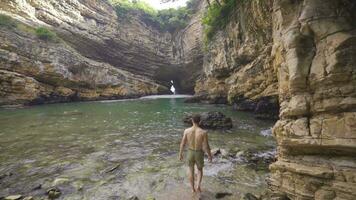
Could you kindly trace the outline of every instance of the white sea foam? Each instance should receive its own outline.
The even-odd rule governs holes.
[[[272,136],[272,129],[270,129],[272,128],[260,131],[260,134],[263,136],[268,137]]]

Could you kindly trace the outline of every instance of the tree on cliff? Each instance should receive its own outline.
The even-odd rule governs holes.
[[[178,1],[180,0],[161,0],[162,3],[165,3]],[[219,0],[215,0],[216,4],[220,6],[221,6],[221,4]],[[210,0],[206,0],[206,1],[210,8],[211,4]]]

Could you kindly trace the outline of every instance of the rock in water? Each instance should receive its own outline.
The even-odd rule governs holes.
[[[231,196],[232,194],[233,193],[223,192],[219,192],[215,194],[215,198],[218,199],[219,199],[223,198],[227,196]]]
[[[230,129],[234,126],[232,124],[232,120],[230,117],[226,117],[223,113],[217,111],[214,111],[210,112],[205,112],[201,114],[201,119],[200,126],[205,129]],[[188,115],[183,118],[183,122],[186,124],[192,125],[191,119],[192,115]]]
[[[3,200],[18,200],[22,198],[22,195],[12,195],[5,197],[5,199]]]
[[[49,188],[51,189],[47,190],[47,194],[49,199],[54,199],[59,198],[60,194],[61,196],[61,191],[57,188]]]
[[[65,178],[56,178],[53,182],[52,186],[55,186],[67,184],[69,183],[69,179]]]
[[[129,200],[138,200],[140,199],[136,196],[132,196],[127,199]]]
[[[250,193],[246,193],[242,199],[243,200],[258,200],[258,198],[254,195]]]

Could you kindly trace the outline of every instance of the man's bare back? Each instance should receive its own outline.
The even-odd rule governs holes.
[[[196,150],[203,150],[203,148],[207,149],[208,145],[207,136],[207,132],[199,127],[194,127],[194,126],[189,128],[184,131],[184,135],[186,135],[187,142],[188,146],[189,149]]]
[[[208,136],[207,132],[199,127],[200,116],[196,115],[192,119],[193,126],[185,130],[183,136],[180,146],[179,160],[183,160],[183,150],[186,144],[188,145],[187,161],[189,168],[189,178],[193,192],[197,191],[201,192],[201,187],[200,187],[203,174],[204,158],[204,152],[208,154],[208,158],[211,163],[212,159],[210,148],[208,141]],[[196,165],[198,172],[198,179],[197,188],[194,187],[195,184],[194,179],[194,169]]]

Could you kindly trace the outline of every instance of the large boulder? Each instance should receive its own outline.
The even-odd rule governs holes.
[[[226,117],[223,113],[216,111],[213,111],[209,112],[205,112],[201,114],[201,119],[200,126],[205,129],[230,129],[234,126],[232,124],[232,120],[230,117]],[[192,118],[192,114],[189,114],[183,118],[183,122],[188,125],[192,125],[191,118]]]

